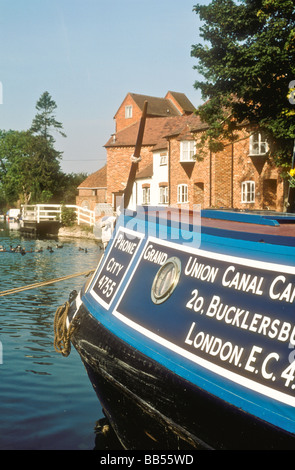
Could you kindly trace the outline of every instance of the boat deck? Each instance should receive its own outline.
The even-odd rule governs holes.
[[[147,212],[149,218],[155,218],[161,223],[167,223],[175,226],[176,223],[195,225],[199,224],[202,233],[210,235],[216,235],[224,237],[235,238],[268,243],[295,246],[295,214],[281,213],[276,213],[264,211],[258,212],[246,212],[215,210],[202,210],[198,215],[192,211],[184,210],[176,208],[170,208],[148,207]]]
[[[230,231],[236,231],[246,233],[255,233],[273,235],[278,236],[291,237],[295,237],[295,223],[286,223],[275,225],[266,225],[243,222],[239,222],[230,220],[221,220],[206,218],[202,218],[202,226],[207,227],[212,227]]]

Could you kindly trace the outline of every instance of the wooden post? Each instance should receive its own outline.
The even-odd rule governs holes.
[[[125,210],[128,207],[132,193],[134,181],[135,181],[136,174],[138,167],[138,162],[135,161],[140,157],[140,153],[143,139],[148,103],[149,102],[145,101],[142,116],[140,122],[139,128],[134,154],[133,156],[134,160],[131,165],[130,171],[125,190],[123,195],[121,207],[122,209],[122,203]]]

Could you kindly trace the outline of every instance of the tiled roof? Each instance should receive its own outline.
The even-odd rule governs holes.
[[[179,104],[182,108],[184,112],[188,113],[192,113],[195,111],[195,107],[193,105],[184,93],[174,92],[171,91],[169,92]]]
[[[185,114],[190,114],[195,111],[195,107],[186,96],[184,93],[169,91],[164,98],[157,97],[146,95],[134,93],[128,93],[125,98],[131,97],[139,109],[142,111],[144,106],[144,102],[147,101],[148,103],[147,116],[154,117],[162,117],[179,116]],[[118,110],[114,117],[116,119],[117,114],[119,110]]]
[[[199,131],[206,127],[201,121],[199,117],[193,114],[186,116],[178,116],[166,118],[147,118],[146,121],[142,145],[147,146],[152,146],[156,149],[167,148],[167,142],[166,137],[171,136],[176,136],[184,132]],[[135,146],[138,132],[139,123],[138,122],[124,129],[119,132],[106,143],[105,147],[110,147]]]
[[[78,189],[86,189],[84,188],[91,189],[106,188],[107,186],[107,165],[104,166],[104,167],[88,176],[78,187]]]
[[[145,95],[130,93],[130,95],[140,109],[142,110],[145,101],[149,101],[148,102],[147,116],[151,116],[165,117],[170,116],[177,116],[182,115],[175,106],[169,99],[163,98],[153,97]]]
[[[150,164],[136,174],[136,179],[145,178],[149,178],[153,176],[153,164]]]

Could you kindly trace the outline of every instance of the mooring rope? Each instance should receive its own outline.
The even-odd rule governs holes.
[[[71,350],[71,344],[70,337],[73,332],[74,328],[73,322],[70,323],[69,328],[67,328],[67,317],[70,306],[70,304],[67,300],[62,306],[58,307],[55,314],[54,321],[54,345],[55,351],[61,354],[66,357],[70,354]]]
[[[44,286],[58,282],[65,281],[65,280],[80,276],[86,276],[94,272],[94,268],[93,270],[89,270],[87,271],[69,275],[45,281],[43,281],[28,285],[0,292],[0,297],[3,296],[9,295],[27,290],[38,288]]]
[[[70,339],[73,332],[75,328],[75,323],[73,320],[67,328],[67,319],[68,313],[70,306],[70,302],[66,301],[62,306],[58,307],[55,313],[54,320],[54,347],[56,351],[66,357],[70,354],[71,348],[71,343]],[[0,292],[0,297],[10,295],[21,292],[27,290],[34,289],[51,284],[58,282],[64,281],[75,277],[82,276],[86,277],[93,273],[95,269],[90,270],[65,276],[20,287]],[[103,253],[102,252],[98,265],[103,258]]]

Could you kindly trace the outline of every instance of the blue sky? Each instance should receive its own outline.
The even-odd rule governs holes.
[[[115,129],[114,115],[128,92],[164,97],[168,90],[185,93],[196,107],[201,103],[200,93],[192,86],[198,77],[193,67],[196,62],[190,55],[192,45],[199,42],[199,18],[192,10],[196,3],[209,3],[209,1],[179,0],[0,0],[0,81],[2,85],[2,102],[0,106],[0,129],[25,130],[29,128],[36,113],[36,103],[43,92],[47,90],[57,104],[56,117],[63,125],[68,138],[56,137],[56,149],[63,152],[62,169],[65,173],[78,172],[92,173],[104,165],[106,158],[105,144]]]

